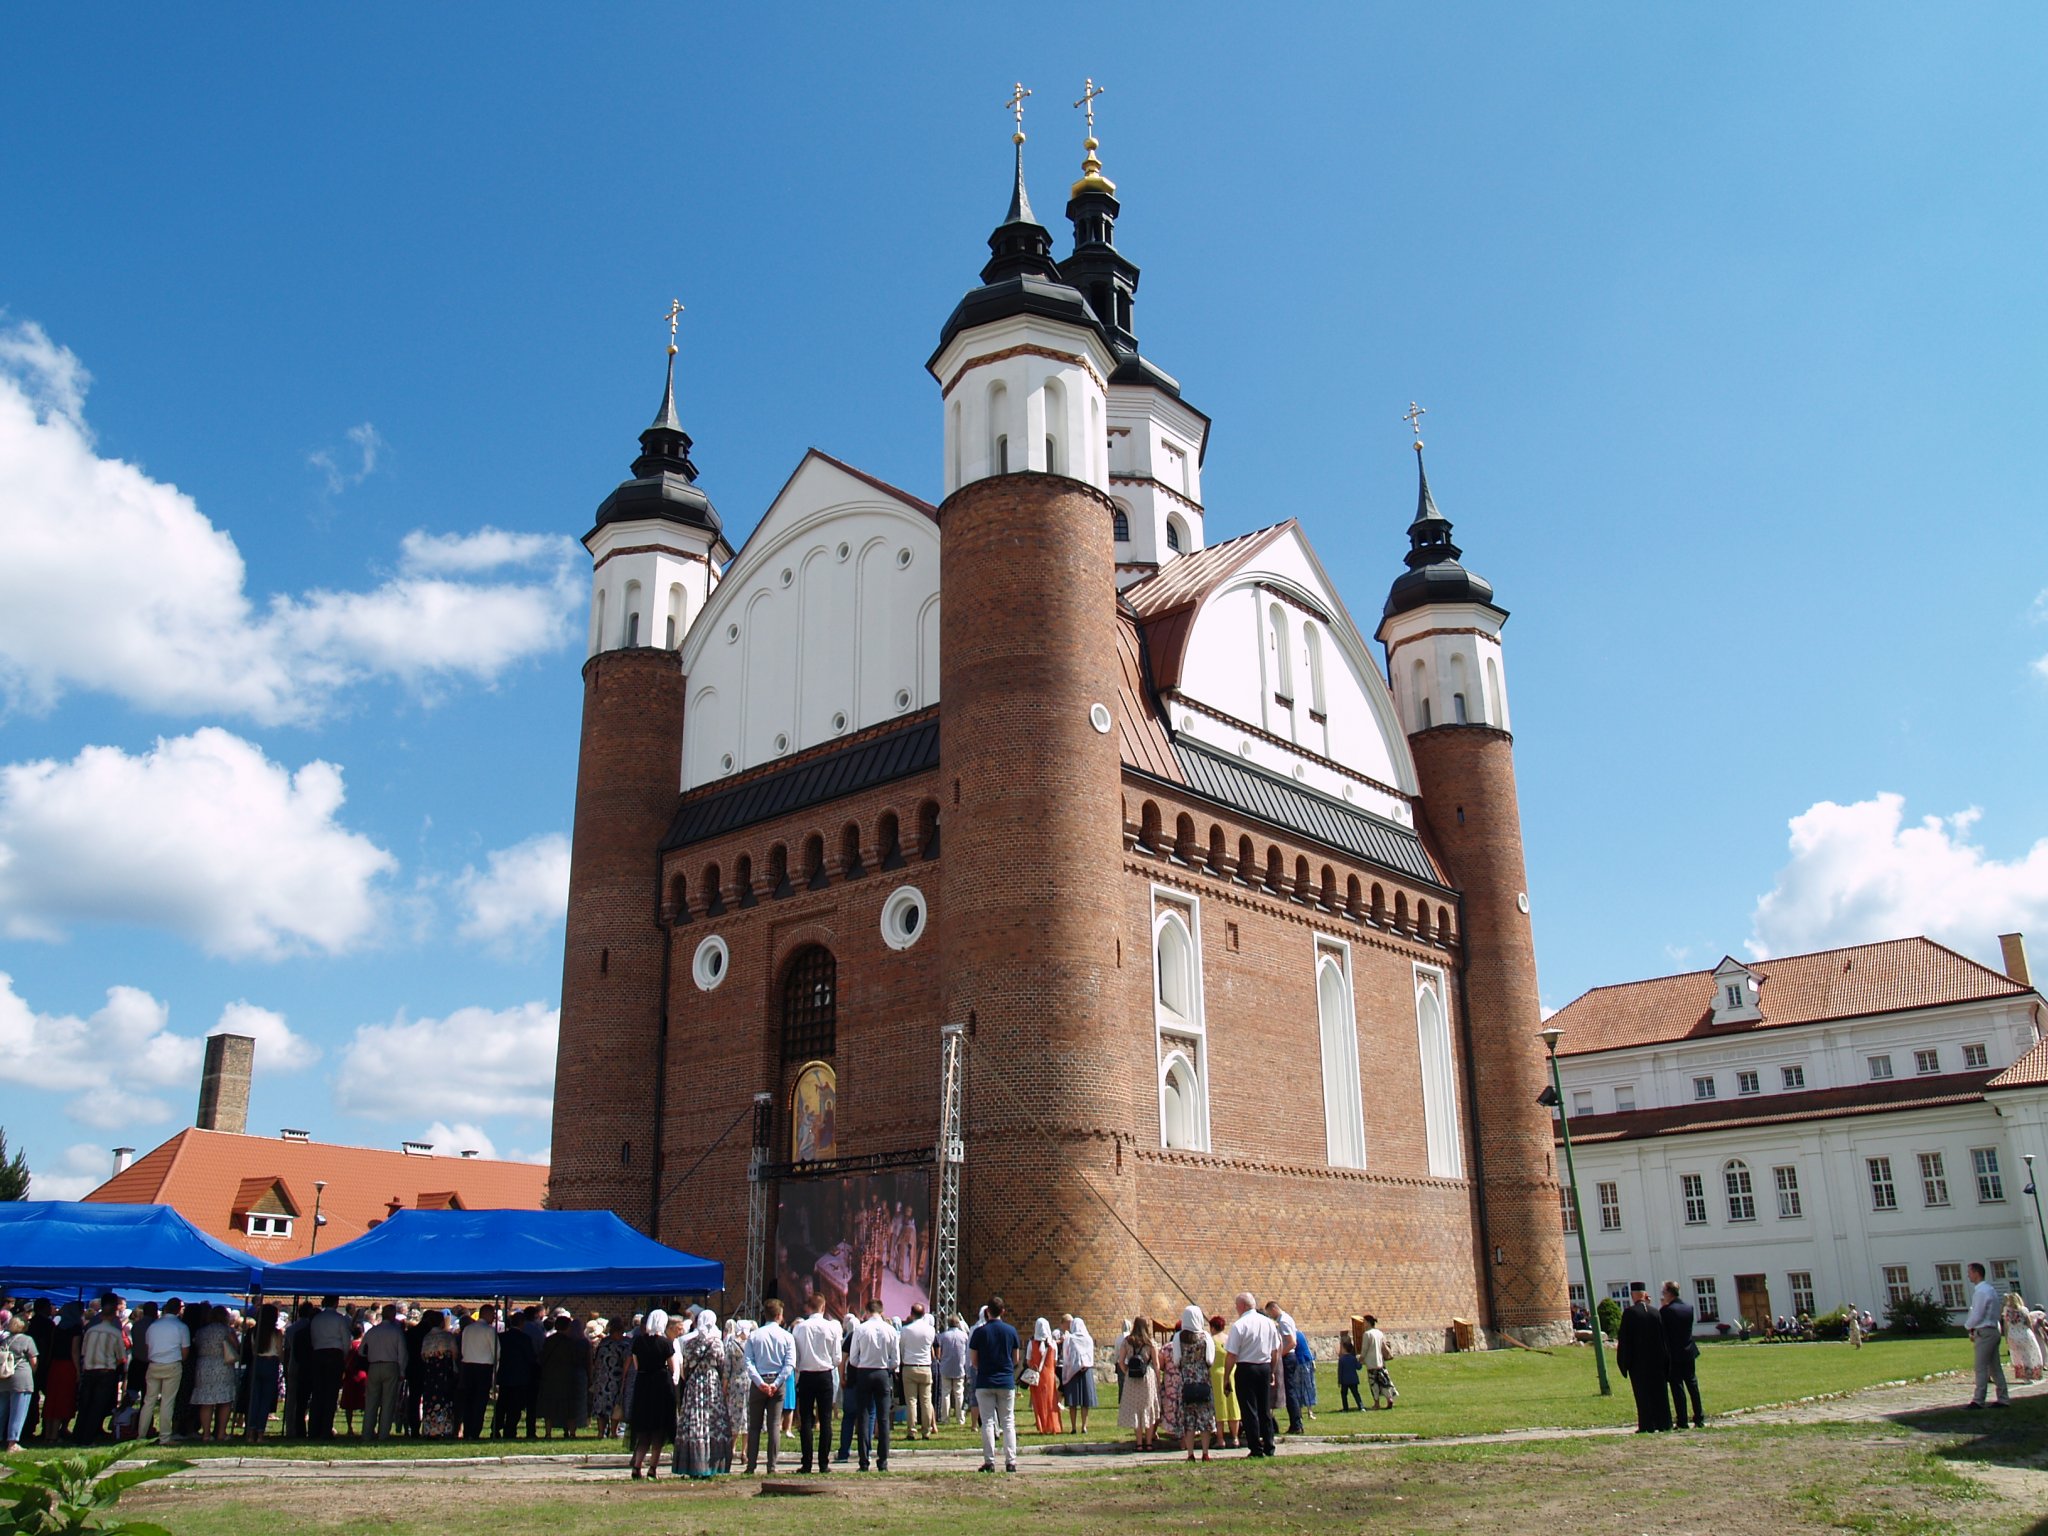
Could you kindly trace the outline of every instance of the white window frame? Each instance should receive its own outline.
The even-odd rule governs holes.
[[[1971,1148],[1972,1169],[1975,1178],[1978,1203],[2004,1203],[2003,1174],[1996,1147]]]
[[[1781,1086],[1784,1091],[1802,1091],[1806,1085],[1803,1064],[1781,1066]]]
[[[1884,1081],[1893,1079],[1894,1073],[1890,1052],[1869,1055],[1866,1060],[1869,1081]]]
[[[1938,1049],[1923,1049],[1915,1049],[1914,1055],[1916,1075],[1929,1075],[1938,1074],[1940,1070]]]
[[[1618,1085],[1614,1091],[1615,1097],[1615,1108],[1617,1113],[1630,1113],[1637,1109],[1634,1084]]]
[[[1936,1263],[1936,1282],[1942,1307],[1950,1311],[1965,1310],[1969,1305],[1969,1293],[1963,1265],[1960,1261],[1941,1261]]]
[[[1318,1025],[1319,1077],[1322,1083],[1326,1136],[1326,1160],[1330,1166],[1363,1169],[1370,1165],[1363,1111],[1361,1049],[1357,1024],[1351,946],[1342,940],[1321,935],[1311,935],[1311,956]],[[1343,1016],[1335,1021],[1325,1018],[1323,987],[1326,966],[1332,968],[1341,986]],[[1350,1161],[1342,1139],[1355,1130],[1357,1161]],[[1332,1061],[1336,1061],[1337,1081],[1331,1081]],[[1332,1044],[1341,1047],[1333,1059]]]
[[[1213,1149],[1207,1063],[1201,903],[1198,897],[1155,882],[1150,886],[1152,902],[1151,953],[1151,990],[1155,1019],[1154,1057],[1157,1061],[1156,1102],[1161,1147],[1165,1146],[1167,1074],[1174,1058],[1186,1059],[1186,1051],[1164,1049],[1164,1037],[1170,1035],[1190,1037],[1196,1042],[1196,1059],[1187,1062],[1198,1089],[1193,1107],[1197,1146],[1181,1150],[1208,1152]],[[1189,940],[1189,1016],[1177,1015],[1160,1002],[1160,935],[1169,921],[1181,924]]]
[[[1577,1118],[1590,1117],[1594,1112],[1593,1089],[1574,1089],[1573,1094],[1572,1115]]]
[[[1774,1182],[1780,1219],[1797,1219],[1803,1215],[1803,1206],[1798,1181],[1798,1171],[1796,1165],[1778,1165],[1773,1168]]]
[[[1684,1225],[1705,1225],[1708,1220],[1708,1203],[1704,1191],[1703,1175],[1698,1173],[1681,1173],[1681,1196]]]
[[[1911,1297],[1912,1290],[1909,1265],[1886,1265],[1881,1267],[1881,1275],[1885,1289],[1887,1306],[1896,1305]]]
[[[1717,1098],[1717,1085],[1715,1077],[1711,1075],[1703,1075],[1692,1078],[1694,1102],[1710,1101]]]
[[[1787,1273],[1788,1289],[1795,1314],[1813,1315],[1815,1308],[1815,1296],[1812,1272],[1800,1271]]]
[[[1889,1155],[1866,1157],[1866,1173],[1874,1212],[1896,1211],[1899,1207],[1894,1173]]]
[[[1605,1232],[1618,1232],[1622,1230],[1622,1215],[1618,1181],[1597,1181],[1596,1186],[1596,1198],[1600,1214],[1600,1231]]]
[[[1927,1208],[1947,1208],[1951,1204],[1944,1154],[1938,1151],[1916,1153],[1918,1167],[1923,1186],[1923,1202]]]
[[[1575,1192],[1569,1184],[1562,1184],[1560,1188],[1560,1200],[1563,1231],[1566,1235],[1576,1234],[1579,1229],[1577,1204]]]
[[[1414,1020],[1422,1078],[1424,1118],[1426,1143],[1433,1125],[1443,1133],[1436,1138],[1444,1155],[1439,1159],[1437,1146],[1427,1146],[1431,1177],[1462,1178],[1465,1174],[1462,1120],[1459,1103],[1459,1072],[1447,975],[1443,968],[1415,963],[1411,971],[1414,987]],[[1442,1019],[1439,1069],[1442,1077],[1436,1120],[1432,1120],[1430,1098],[1431,1067],[1422,1049],[1422,1010],[1425,993],[1432,993]]]
[[[2019,1261],[2015,1259],[1994,1259],[1989,1262],[1989,1277],[1993,1283],[2001,1292],[2020,1287],[2021,1278]]]
[[[293,1219],[290,1215],[271,1213],[252,1213],[245,1215],[245,1231],[247,1236],[258,1237],[288,1238],[292,1235]]]
[[[1589,1305],[1587,1287],[1583,1282],[1573,1281],[1568,1283],[1568,1302],[1572,1305],[1586,1309]]]
[[[1760,1073],[1755,1070],[1746,1069],[1737,1071],[1737,1096],[1751,1096],[1761,1093]]]
[[[1716,1277],[1694,1277],[1692,1281],[1695,1295],[1695,1323],[1711,1323],[1719,1321],[1718,1292]]]
[[[1967,1070],[1988,1067],[1988,1049],[1983,1043],[1970,1043],[1963,1046],[1964,1065]]]
[[[1753,1173],[1745,1159],[1732,1158],[1725,1161],[1722,1168],[1723,1189],[1730,1223],[1750,1223],[1755,1221],[1755,1198]]]

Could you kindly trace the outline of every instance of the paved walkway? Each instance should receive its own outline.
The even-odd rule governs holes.
[[[580,1482],[623,1479],[630,1463],[626,1453],[611,1450],[564,1455],[320,1460],[267,1457],[201,1459],[176,1479],[179,1483],[308,1482],[408,1479]],[[1879,1422],[1895,1415],[1957,1406],[1967,1399],[1971,1383],[1967,1372],[1954,1373],[1729,1413],[1714,1423]],[[1026,1446],[1020,1455],[1020,1475],[1042,1476],[1087,1469],[1167,1463],[1179,1459],[1179,1451],[1137,1454],[1125,1444],[1097,1442],[1054,1447]],[[1573,1429],[1537,1428],[1478,1435],[1428,1437],[1431,1446],[1505,1444],[1616,1436],[1633,1432],[1624,1426]],[[893,1471],[971,1471],[980,1464],[979,1449],[897,1445],[891,1454]],[[1281,1441],[1281,1456],[1324,1453],[1337,1448],[1372,1453],[1420,1443],[1420,1437],[1393,1434],[1367,1441],[1343,1435],[1305,1435]],[[2014,1398],[2048,1395],[2048,1384],[2015,1385]],[[1242,1451],[1218,1452],[1218,1459],[1244,1456]],[[834,1478],[852,1470],[850,1465],[834,1468]],[[797,1463],[793,1454],[783,1465],[792,1472]]]

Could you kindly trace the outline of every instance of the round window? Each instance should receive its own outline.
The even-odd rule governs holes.
[[[725,940],[714,934],[700,942],[693,957],[692,972],[696,985],[707,992],[716,988],[724,979],[729,968],[729,950]]]
[[[726,772],[731,772],[735,764],[735,758],[729,753],[723,755],[721,759],[721,771]]]
[[[913,558],[912,552],[908,547],[898,549],[896,557],[896,563],[899,568],[907,568],[911,565]]]
[[[851,551],[850,544],[843,542],[836,547],[836,559],[840,562],[844,562],[850,557]]]
[[[908,710],[911,703],[911,695],[908,689],[899,689],[895,695],[895,706],[900,711]]]
[[[782,587],[786,588],[792,585],[793,581],[793,572],[790,568],[785,568],[781,571],[779,579]]]
[[[1108,734],[1113,724],[1110,712],[1104,704],[1098,702],[1091,705],[1089,712],[1090,723],[1098,733]]]
[[[726,638],[729,643],[736,642],[739,636],[739,627],[736,623],[728,624],[726,632]]]
[[[778,734],[775,739],[775,750],[778,754],[786,752],[789,746],[789,737],[785,734]]]
[[[837,712],[832,716],[831,727],[835,734],[846,730],[848,723],[848,716],[843,712]]]
[[[891,893],[883,905],[881,920],[881,933],[886,944],[893,949],[904,950],[915,944],[924,932],[929,917],[925,895],[915,886],[904,886]]]

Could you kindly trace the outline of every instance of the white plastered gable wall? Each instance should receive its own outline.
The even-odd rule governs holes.
[[[727,571],[684,642],[682,659],[687,681],[683,785],[686,790],[926,707],[938,700],[939,550],[938,526],[919,506],[894,497],[814,453],[793,474]]]
[[[1194,620],[1179,686],[1169,704],[1175,730],[1406,826],[1413,823],[1406,797],[1416,792],[1417,780],[1398,712],[1365,642],[1298,526],[1288,528],[1205,598]],[[1247,722],[1265,735],[1250,734],[1230,722]]]
[[[1505,616],[1497,609],[1476,603],[1431,603],[1387,619],[1381,630],[1387,647],[1390,680],[1406,732],[1453,724],[1483,725],[1512,730],[1500,633]]]

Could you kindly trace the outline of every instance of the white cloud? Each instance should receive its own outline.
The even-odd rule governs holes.
[[[251,596],[236,541],[209,521],[190,496],[134,465],[98,455],[81,409],[88,376],[79,359],[31,323],[0,327],[0,698],[42,709],[76,688],[108,693],[142,707],[175,713],[224,712],[269,723],[315,719],[342,687],[372,679],[395,679],[419,691],[450,681],[492,682],[514,664],[563,646],[583,597],[571,541],[487,530],[471,535],[413,535],[401,551],[407,568],[370,590]],[[367,423],[352,432],[361,474],[374,468],[379,440]]]
[[[464,914],[459,928],[464,937],[502,944],[517,938],[530,938],[563,919],[566,908],[571,850],[567,836],[550,832],[489,854],[483,872],[468,866],[455,883]]]
[[[1848,805],[1823,800],[1790,821],[1790,860],[1780,869],[1773,889],[1756,903],[1748,949],[1755,958],[1921,934],[1987,962],[1998,962],[1997,933],[2038,930],[2048,923],[2048,838],[2013,860],[1992,859],[1970,837],[1982,813],[1973,808],[1946,817],[1928,816],[1909,826],[1903,819],[1904,796],[1888,792]]]
[[[442,1018],[398,1019],[359,1027],[345,1050],[335,1087],[336,1102],[343,1111],[379,1118],[477,1123],[496,1115],[545,1120],[551,1114],[559,1011],[536,1001],[501,1010],[473,1006],[459,1009]]]
[[[331,495],[338,495],[348,488],[361,484],[375,471],[380,450],[386,445],[372,424],[366,421],[348,430],[345,435],[355,452],[355,467],[345,469],[337,459],[338,452],[347,457],[346,451],[326,448],[311,453],[308,457],[309,465],[322,470],[327,492]]]
[[[436,1156],[458,1156],[465,1151],[475,1151],[481,1158],[495,1160],[497,1156],[495,1145],[490,1136],[479,1126],[466,1122],[459,1122],[453,1125],[437,1120],[415,1139],[430,1143]]]
[[[38,1166],[35,1157],[30,1159],[31,1180],[30,1199],[77,1201],[112,1176],[111,1149],[90,1143],[78,1143],[67,1148],[55,1167]]]
[[[318,759],[294,771],[268,759],[257,745],[211,726],[184,737],[160,739],[142,756],[109,747],[88,747],[69,763],[43,760],[0,767],[0,929],[13,937],[57,938],[69,922],[128,921],[180,933],[218,956],[267,958],[312,949],[336,954],[369,937],[378,918],[377,880],[397,868],[393,856],[335,820],[344,798],[341,769]]]
[[[203,1056],[202,1040],[169,1029],[169,1008],[145,991],[124,985],[108,988],[106,1005],[87,1017],[38,1013],[15,992],[11,976],[0,972],[0,1081],[72,1096],[64,1107],[69,1117],[96,1128],[125,1133],[138,1126],[158,1124],[172,1117],[172,1106],[159,1096],[166,1091],[196,1099]],[[261,1071],[294,1071],[308,1064],[319,1054],[276,1013],[244,1003],[229,1004],[209,1034],[227,1031],[253,1033],[258,1042],[255,1066]]]

